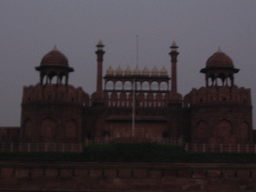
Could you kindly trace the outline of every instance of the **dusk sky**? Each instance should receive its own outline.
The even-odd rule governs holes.
[[[128,66],[134,70],[136,63],[136,35],[139,35],[139,68],[143,69],[146,65],[150,70],[155,66],[160,70],[164,65],[170,75],[170,58],[168,54],[173,40],[179,45],[178,67],[178,90],[183,96],[193,89],[205,86],[204,74],[198,72],[205,67],[206,60],[221,46],[221,50],[231,57],[236,68],[240,69],[239,73],[235,74],[235,84],[239,87],[251,88],[252,104],[256,106],[256,81],[254,74],[256,70],[256,0],[250,0],[186,0],[95,0],[91,1],[65,0],[42,1],[28,0],[0,0],[0,111],[0,126],[20,126],[20,121],[22,92],[23,86],[36,85],[39,81],[39,74],[35,69],[40,63],[43,56],[54,48],[54,44],[68,58],[70,67],[74,68],[75,72],[71,73],[68,82],[76,87],[82,87],[87,93],[92,94],[96,89],[96,45],[100,39],[104,42],[105,50],[103,74],[110,65],[115,69],[120,65],[124,69]],[[253,108],[253,124],[256,129],[256,112]]]

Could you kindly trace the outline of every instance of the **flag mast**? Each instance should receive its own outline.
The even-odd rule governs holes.
[[[136,78],[134,74],[133,75],[133,85],[132,83],[133,88],[132,86],[133,92],[133,100],[132,104],[133,102],[132,109],[132,137],[135,137],[135,120],[136,110],[135,112],[136,104],[136,96],[135,98],[136,92],[135,94],[136,88]],[[138,37],[140,36],[136,35],[136,67],[138,66],[139,62],[139,44]]]

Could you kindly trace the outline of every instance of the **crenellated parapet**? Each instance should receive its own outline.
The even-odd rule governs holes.
[[[228,87],[230,86],[222,86],[220,87],[212,86],[210,87],[202,87],[199,89],[192,89],[192,91],[184,97],[184,107],[190,109],[191,121],[191,142],[196,143],[228,144],[248,143],[252,142],[252,126],[251,111],[252,107],[251,104],[250,89],[246,89],[243,87],[239,88],[236,86]]]
[[[32,102],[64,102],[73,103],[85,106],[89,106],[89,95],[83,91],[81,87],[76,88],[70,85],[66,86],[67,85],[59,85],[51,84],[43,85],[39,83],[39,84],[35,85],[25,86],[23,89],[23,94],[22,103],[25,104]]]
[[[209,104],[216,103],[233,103],[247,105],[251,105],[251,94],[250,89],[247,89],[243,87],[239,88],[236,86],[231,87],[227,86],[215,87],[217,86],[212,86],[210,87],[202,87],[199,89],[194,89],[184,97],[184,107],[189,107],[193,105]]]
[[[81,142],[81,130],[82,124],[81,115],[84,107],[89,107],[89,95],[83,91],[81,87],[76,88],[70,85],[57,84],[49,84],[43,85],[40,83],[34,86],[33,85],[23,88],[22,110],[21,131],[21,142],[55,142],[59,143],[63,142],[70,143],[77,143]]]

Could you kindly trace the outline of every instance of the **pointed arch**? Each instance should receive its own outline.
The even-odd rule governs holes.
[[[158,91],[159,89],[159,83],[156,81],[154,81],[150,84],[151,90]]]
[[[160,84],[160,90],[168,90],[168,83],[166,81],[162,81]]]
[[[161,93],[157,93],[156,96],[156,107],[162,107],[163,103],[162,93],[161,95]]]
[[[33,124],[31,120],[32,119],[27,119],[24,124],[24,133],[23,133],[25,137],[29,137],[33,136]]]
[[[131,81],[125,81],[124,84],[124,90],[132,90],[132,85]]]
[[[125,92],[121,92],[119,98],[120,103],[120,107],[125,107],[127,103],[125,102],[127,101],[126,97],[126,93]]]
[[[145,81],[143,82],[141,88],[142,86],[142,90],[150,90],[150,83],[147,81]]]
[[[107,81],[105,84],[105,88],[106,90],[110,90],[114,89],[114,82],[112,81]]]
[[[137,96],[137,103],[138,107],[144,107],[145,102],[144,104],[145,101],[145,98],[143,93],[141,91]]]
[[[123,90],[123,85],[122,81],[119,81],[115,82],[115,83],[114,87],[115,85],[115,90]]]
[[[110,101],[111,101],[110,106],[112,107],[116,107],[117,106],[118,96],[116,92],[112,92],[111,94]]]
[[[245,121],[241,123],[240,128],[240,134],[239,132],[240,136],[242,142],[250,140],[249,139],[249,124]]]
[[[216,138],[218,142],[219,143],[228,143],[231,137],[232,133],[232,126],[231,122],[225,119],[220,120],[216,125],[216,129],[215,127],[216,133]]]
[[[77,125],[75,121],[76,120],[71,119],[66,123],[65,130],[65,136],[68,138],[76,138],[77,136]]]
[[[154,106],[154,98],[153,93],[148,93],[147,96],[146,103],[147,101],[147,106],[151,108],[152,107]]]
[[[44,119],[41,123],[41,135],[44,140],[44,141],[48,142],[52,142],[56,135],[57,128],[57,124],[55,120],[54,119],[49,117],[49,118]]]
[[[196,130],[195,132],[196,138],[200,139],[204,139],[209,137],[209,132],[207,128],[208,128],[208,126],[206,122],[202,120],[198,122],[196,126]]]

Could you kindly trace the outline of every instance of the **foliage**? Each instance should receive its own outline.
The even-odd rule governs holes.
[[[232,153],[190,153],[186,152],[182,146],[165,145],[154,143],[111,143],[113,144],[92,145],[85,147],[83,153],[72,153],[50,152],[2,152],[0,154],[0,160],[5,160],[9,161],[13,160],[24,161],[48,161],[66,162],[70,161],[75,162],[77,161],[82,162],[163,162],[196,163],[256,163],[256,154]]]

